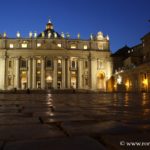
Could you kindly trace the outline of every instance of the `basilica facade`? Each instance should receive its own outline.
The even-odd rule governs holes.
[[[15,38],[9,38],[5,32],[0,38],[0,90],[10,90],[15,88],[20,90],[29,89],[72,89],[70,88],[79,89],[85,89],[94,90],[107,91],[107,82],[112,74],[112,67],[111,54],[109,46],[109,36],[104,36],[102,32],[100,32],[95,36],[91,34],[90,38],[86,40],[81,39],[80,34],[78,34],[76,39],[72,39],[69,34],[59,33],[54,30],[53,24],[49,21],[46,25],[46,29],[40,34],[30,32],[28,38],[23,38],[18,31]]]

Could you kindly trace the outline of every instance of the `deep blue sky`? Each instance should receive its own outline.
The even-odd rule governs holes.
[[[28,36],[29,31],[35,31],[39,32],[43,31],[47,22],[49,17],[53,23],[56,31],[61,32],[69,32],[71,35],[71,37],[76,37],[77,33],[80,32],[82,38],[88,39],[91,33],[95,34],[99,31],[101,31],[106,35],[110,35],[111,49],[113,52],[122,47],[126,44],[130,46],[133,46],[140,43],[140,38],[145,34],[150,31],[150,24],[148,21],[150,18],[150,0],[11,0],[6,0],[0,2],[0,33],[7,32],[9,37],[15,37],[17,31],[20,31],[23,36]]]

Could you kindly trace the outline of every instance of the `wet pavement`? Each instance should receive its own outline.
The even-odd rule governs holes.
[[[91,94],[79,93],[74,94],[70,93],[62,94],[42,94],[36,93],[32,94],[12,94],[9,93],[5,94],[0,94],[0,150],[35,150],[44,150],[51,149],[55,150],[72,149],[81,150],[85,149],[89,150],[110,149],[131,149],[135,148],[150,149],[150,93],[95,93]],[[126,142],[146,142],[147,145],[133,146],[134,145],[129,146]]]

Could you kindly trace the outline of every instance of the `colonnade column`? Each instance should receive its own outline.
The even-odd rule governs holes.
[[[147,75],[148,83],[148,92],[150,92],[150,73],[149,71]]]
[[[15,58],[15,62],[16,66],[15,71],[15,86],[18,90],[20,87],[20,83],[19,70],[19,58],[17,58],[19,57]]]
[[[46,59],[42,58],[41,63],[41,88],[44,89],[45,89],[45,60]]]
[[[33,67],[32,72],[33,70],[32,75],[32,88],[35,89],[36,89],[36,60],[37,59],[33,58],[33,64],[31,65],[33,65],[32,69]]]
[[[78,62],[78,89],[82,89],[82,75],[83,63],[82,59],[79,59]]]
[[[67,62],[67,67],[66,65],[67,69],[67,88],[70,88],[70,59],[68,57]]]
[[[109,79],[112,75],[112,68],[113,68],[112,64],[110,60],[107,60],[107,78]]]
[[[28,58],[28,88],[31,89],[32,88],[31,77],[31,58]]]
[[[65,59],[62,59],[62,88],[65,89],[66,87],[66,83],[65,85],[66,81],[66,71],[65,73],[66,68],[65,70],[66,66],[65,67],[66,63],[65,65]]]
[[[0,89],[1,89],[5,90],[6,86],[6,81],[5,83],[6,79],[6,56],[1,56],[0,59],[0,71],[1,69],[0,74]]]
[[[56,89],[57,89],[57,59],[55,58],[53,62],[53,88]]]
[[[90,64],[90,73],[91,77],[90,75],[91,79],[90,77],[91,85],[91,90],[95,90],[96,88],[96,79],[97,81],[96,73],[97,67],[97,63],[96,59],[92,58],[91,57]]]

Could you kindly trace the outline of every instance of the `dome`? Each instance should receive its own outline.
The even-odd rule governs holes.
[[[38,35],[38,37],[49,38],[61,38],[60,34],[55,31],[53,27],[53,25],[50,20],[49,20],[47,24],[46,23],[46,28],[43,32]]]
[[[53,29],[53,25],[50,20],[50,18],[46,26],[46,29]]]
[[[97,35],[97,40],[101,40],[105,37],[103,37],[103,33],[102,32],[98,32]]]
[[[100,30],[97,35],[102,35],[103,37],[103,34]]]

